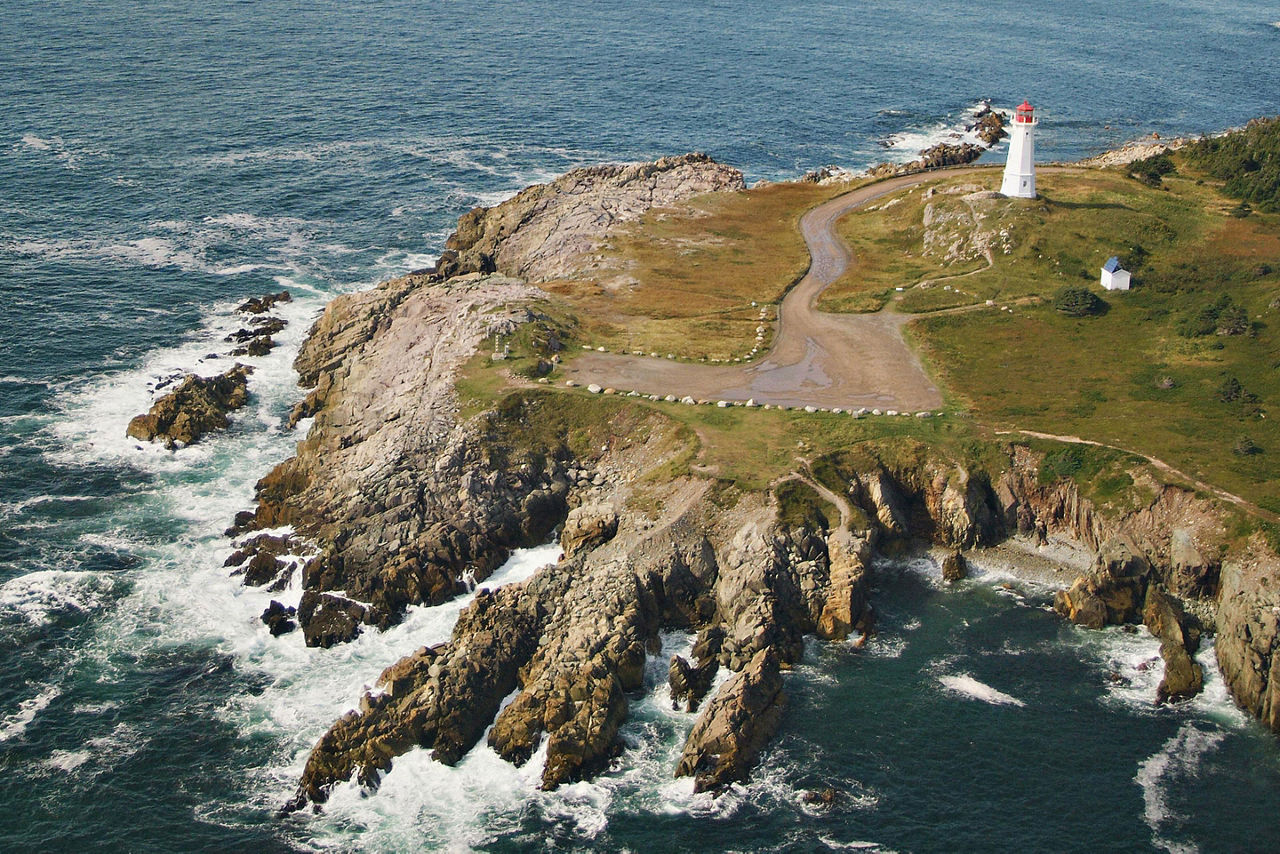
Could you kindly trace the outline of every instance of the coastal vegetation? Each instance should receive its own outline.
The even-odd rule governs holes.
[[[1270,262],[1280,255],[1280,221],[1261,204],[1251,217],[1232,216],[1224,178],[1204,170],[1207,154],[1198,153],[1161,155],[1158,186],[1134,176],[1132,168],[1044,170],[1037,201],[1012,201],[991,196],[999,172],[983,170],[900,192],[847,216],[838,228],[858,259],[847,274],[822,293],[820,308],[839,311],[896,310],[920,315],[904,329],[949,398],[970,420],[854,419],[827,414],[699,407],[643,401],[684,421],[700,439],[697,467],[745,488],[758,488],[789,470],[797,454],[814,457],[862,442],[908,435],[930,443],[966,440],[1014,430],[1076,436],[1165,461],[1189,477],[1226,489],[1276,513],[1280,503],[1270,486],[1280,474],[1280,432],[1266,405],[1280,392],[1280,341],[1273,327],[1280,281]],[[795,226],[800,215],[848,187],[797,183],[706,196],[649,214],[611,240],[606,267],[625,269],[635,282],[613,291],[579,282],[554,287],[567,341],[601,343],[619,350],[673,351],[685,358],[723,358],[751,341],[760,307],[777,302],[804,269],[808,254]],[[476,360],[460,387],[478,409],[502,388],[487,355]],[[1135,290],[1101,299],[1097,271],[1113,253],[1134,273]],[[1261,163],[1275,124],[1266,122],[1244,132]],[[549,356],[521,345],[509,365],[524,375]],[[1214,141],[1218,152],[1239,152],[1229,137]]]
[[[772,183],[736,193],[710,193],[668,208],[654,210],[613,234],[590,275],[543,284],[580,315],[585,339],[611,350],[671,353],[685,359],[730,359],[751,350],[760,320],[760,307],[775,305],[808,269],[809,254],[798,228],[799,218],[812,207],[857,185],[849,182],[826,183]]]

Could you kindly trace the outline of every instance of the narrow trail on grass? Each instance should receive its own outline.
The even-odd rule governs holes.
[[[1060,435],[1022,429],[1010,431],[996,431],[997,435],[1008,435],[1015,432],[1030,437],[1068,443],[1082,444],[1119,451],[1144,459],[1159,470],[1184,480],[1199,490],[1211,493],[1242,508],[1263,519],[1275,523],[1280,523],[1280,515],[1266,510],[1240,496],[1234,494],[1200,480],[1180,470],[1157,458],[1123,447],[1070,435]]]
[[[754,401],[760,404],[851,408],[874,407],[907,411],[939,409],[944,402],[939,391],[905,341],[900,328],[913,317],[891,312],[868,314],[828,314],[814,308],[819,294],[844,273],[855,257],[835,232],[835,222],[856,208],[906,188],[963,174],[973,174],[973,170],[960,168],[898,177],[853,190],[805,213],[799,227],[811,254],[809,271],[781,302],[775,345],[758,362],[731,366],[712,366],[609,353],[586,353],[570,362],[565,372],[574,381],[646,393],[711,400]]]

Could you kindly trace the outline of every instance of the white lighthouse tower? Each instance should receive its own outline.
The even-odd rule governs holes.
[[[1034,158],[1034,129],[1038,122],[1034,115],[1034,108],[1025,100],[1016,110],[1010,135],[1008,156],[1000,192],[1005,196],[1017,198],[1036,198]]]

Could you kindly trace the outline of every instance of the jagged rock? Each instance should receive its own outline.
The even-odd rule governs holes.
[[[1143,616],[1143,621],[1153,635],[1161,640],[1161,655],[1165,662],[1165,673],[1157,689],[1157,703],[1187,699],[1199,693],[1203,687],[1203,670],[1193,657],[1199,646],[1200,630],[1189,618],[1178,601],[1153,584],[1148,587]]]
[[[696,666],[692,665],[681,656],[675,655],[671,660],[668,677],[673,709],[679,709],[682,705],[685,711],[695,711],[711,687],[719,666],[714,657],[710,657]]]
[[[253,368],[237,364],[225,373],[211,378],[188,375],[175,390],[156,400],[147,413],[133,417],[127,428],[127,436],[145,441],[161,441],[170,449],[191,444],[213,429],[225,429],[229,424],[227,413],[244,406],[248,399],[247,382]]]
[[[862,539],[856,540],[838,535],[828,538],[828,594],[822,605],[814,630],[817,636],[824,639],[838,640],[848,637],[851,632],[860,627],[865,628],[869,596],[866,566],[869,560],[871,550],[869,541]]]
[[[619,519],[616,509],[607,505],[584,505],[571,510],[565,520],[561,536],[561,545],[567,559],[582,551],[592,549],[613,538],[617,531]]]
[[[1167,580],[1171,590],[1179,595],[1202,598],[1212,596],[1216,591],[1220,569],[1219,562],[1205,558],[1195,544],[1193,531],[1186,528],[1177,528],[1172,531],[1170,539],[1170,552],[1169,559],[1171,571]]]
[[[985,152],[987,147],[970,143],[953,144],[949,143],[939,143],[920,152],[920,157],[917,162],[923,168],[934,168],[957,165],[962,165],[970,163],[977,159]]]
[[[860,484],[864,491],[878,522],[888,533],[899,536],[905,535],[910,528],[911,515],[904,499],[887,471],[878,469],[860,480]]]
[[[312,589],[303,592],[297,615],[300,623],[303,627],[306,646],[325,648],[352,640],[360,634],[360,623],[368,621],[371,609],[364,604],[329,593],[318,593]]]
[[[1094,568],[1086,575],[1076,580],[1071,587],[1055,593],[1054,606],[1056,611],[1079,625],[1096,629],[1105,626],[1137,621],[1144,600],[1150,568],[1146,559],[1135,553],[1129,544],[1113,539],[1104,544],[1096,556]]]
[[[987,148],[992,147],[1009,134],[1004,130],[1005,124],[1004,116],[999,111],[992,110],[989,106],[985,106],[975,113],[974,118],[978,120],[965,129],[971,132],[976,132],[979,138]]]
[[[276,637],[288,633],[296,629],[297,625],[293,618],[296,612],[294,607],[286,607],[280,602],[272,600],[261,616],[262,622],[268,626],[271,636]]]
[[[832,787],[827,787],[822,789],[815,789],[806,791],[802,796],[802,801],[807,805],[826,808],[833,806],[838,801],[839,797],[837,790]]]
[[[243,346],[237,347],[232,349],[229,354],[234,357],[239,356],[246,356],[257,357],[266,355],[276,346],[276,342],[268,335],[264,335],[249,339],[248,343]]]
[[[249,321],[250,325],[242,328],[226,336],[225,340],[229,342],[243,343],[258,337],[274,335],[287,327],[287,321],[274,317],[256,317]]]
[[[275,294],[270,294],[260,297],[250,298],[237,307],[236,311],[249,314],[260,314],[270,310],[277,304],[290,302],[292,298],[289,292],[285,290]]]
[[[966,559],[960,550],[956,549],[949,552],[942,561],[942,574],[943,580],[950,583],[963,580],[968,577],[968,568]]]
[[[233,518],[233,524],[224,530],[224,536],[232,537],[251,529],[256,519],[256,515],[254,511],[245,510],[247,511],[238,511]],[[233,564],[229,563],[223,565],[230,566],[239,564]]]
[[[1215,650],[1223,678],[1238,703],[1274,731],[1280,733],[1280,567],[1260,535],[1254,535],[1243,554],[1223,564]]]
[[[716,790],[732,782],[745,780],[759,752],[772,736],[780,721],[786,701],[778,656],[770,648],[758,651],[744,669],[725,684],[705,709],[691,731],[675,776],[694,776],[696,792]]]
[[[312,551],[308,546],[291,537],[262,534],[246,540],[224,561],[224,567],[238,567],[232,575],[241,575],[246,586],[263,586],[275,581],[285,572],[293,568],[294,564],[281,559],[281,555],[303,554]]]
[[[991,544],[997,540],[1002,531],[998,516],[993,506],[991,487],[984,476],[975,476],[963,468],[957,467],[948,471],[939,472],[934,478],[926,497],[927,502],[940,495],[928,510],[936,526],[935,539],[945,544],[966,547]]]
[[[704,154],[689,154],[648,163],[592,166],[571,171],[548,184],[532,186],[494,208],[477,208],[459,219],[457,231],[449,238],[437,268],[446,278],[472,272],[487,273],[498,272],[536,282],[572,276],[585,266],[584,259],[598,252],[608,229],[634,220],[648,210],[706,193],[744,188],[741,171],[719,164]]]

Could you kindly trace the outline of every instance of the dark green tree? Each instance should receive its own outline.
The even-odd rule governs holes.
[[[1059,289],[1054,296],[1054,308],[1068,316],[1081,317],[1098,314],[1104,309],[1106,304],[1089,288],[1076,285],[1068,285]]]

